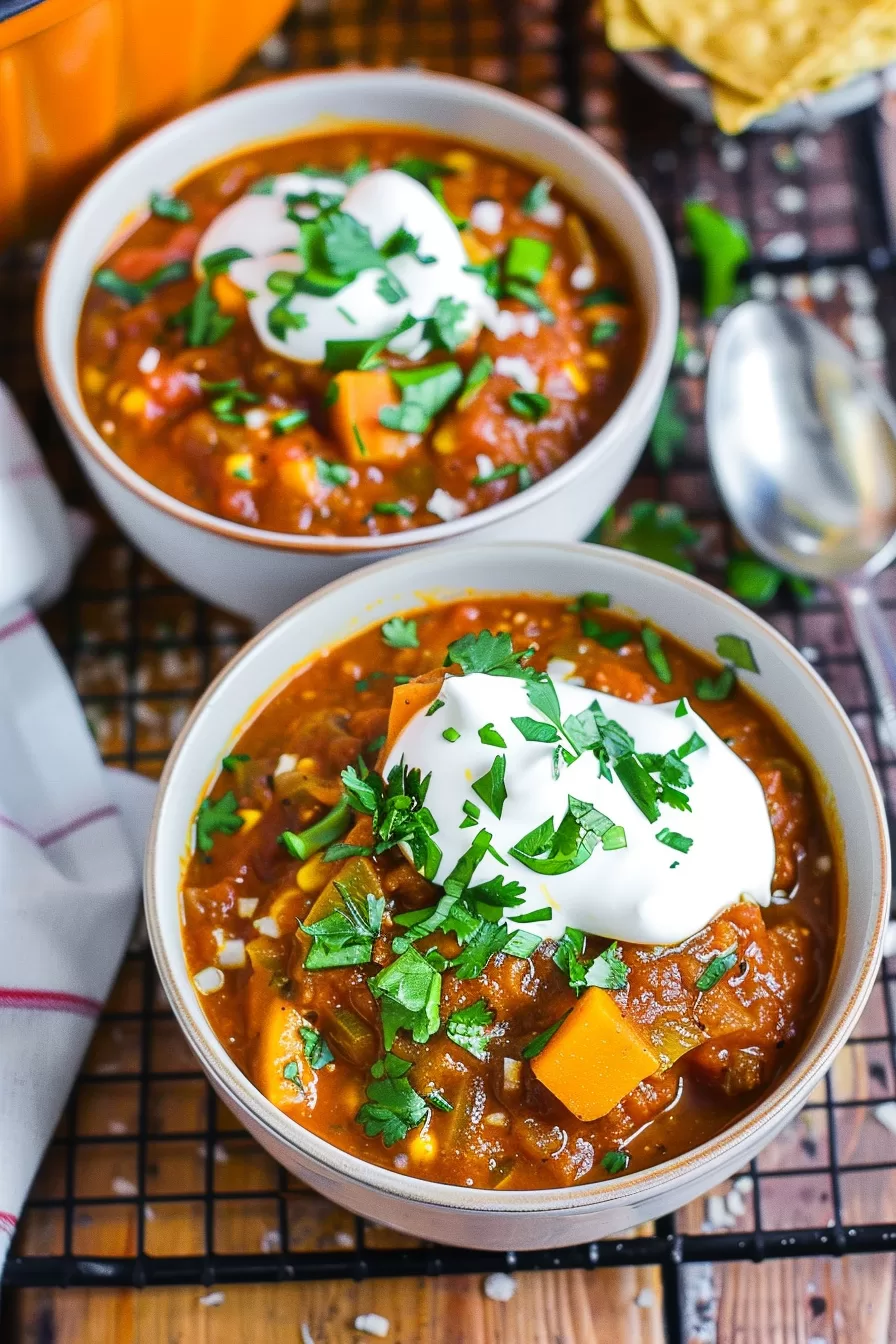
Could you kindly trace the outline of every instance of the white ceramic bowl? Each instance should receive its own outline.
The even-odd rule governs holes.
[[[553,1247],[613,1234],[679,1207],[742,1167],[797,1111],[851,1031],[875,979],[889,906],[890,864],[882,800],[866,754],[842,709],[816,673],[776,631],[732,599],[690,576],[630,554],[583,544],[455,544],[448,573],[445,552],[434,549],[366,568],[300,603],[249,644],[208,689],[179,739],[165,767],[148,848],[145,885],[148,927],[162,981],[178,1019],[216,1091],[258,1141],[283,1165],[335,1202],[409,1234],[461,1245],[505,1249]],[[223,754],[233,747],[251,706],[255,714],[300,663],[318,651],[392,615],[436,601],[490,594],[575,594],[585,590],[608,591],[616,603],[650,619],[693,647],[711,653],[717,633],[742,633],[751,643],[762,675],[742,674],[759,696],[789,727],[817,768],[817,786],[838,819],[849,892],[841,954],[820,1017],[793,1068],[755,1108],[718,1137],[686,1155],[646,1171],[596,1185],[530,1192],[477,1190],[431,1183],[365,1163],[303,1129],[270,1104],[235,1066],[211,1031],[187,971],[181,939],[178,886],[190,843],[191,821]]]
[[[471,535],[489,539],[567,539],[585,536],[628,480],[650,431],[671,364],[678,322],[678,294],[672,254],[662,227],[646,196],[620,164],[582,132],[531,102],[471,81],[407,70],[339,72],[298,76],[256,86],[215,101],[173,121],[126,152],[90,186],[67,217],[48,260],[38,310],[38,345],[45,384],[81,464],[111,515],[144,553],[183,585],[219,605],[262,623],[311,591],[361,565],[405,549]],[[631,389],[604,428],[567,463],[528,490],[481,512],[395,537],[326,538],[269,532],[221,519],[180,502],[145,481],[116,455],[90,422],[79,395],[74,347],[80,312],[93,271],[144,210],[150,189],[175,184],[211,160],[253,143],[365,120],[431,129],[496,150],[545,172],[606,227],[628,260],[645,320],[646,348]]]

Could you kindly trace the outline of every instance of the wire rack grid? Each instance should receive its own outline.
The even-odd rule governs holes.
[[[7,1285],[141,1285],[457,1273],[512,1268],[657,1265],[662,1272],[667,1337],[681,1339],[680,1268],[684,1263],[879,1251],[896,1246],[896,961],[887,961],[857,1032],[799,1117],[742,1175],[677,1214],[618,1238],[556,1251],[504,1255],[418,1243],[339,1211],[276,1167],[218,1104],[179,1033],[159,989],[148,950],[138,937],[129,954],[19,1228],[6,1273]],[[673,450],[649,450],[624,498],[655,498],[683,506],[697,530],[700,573],[721,583],[732,539],[707,473],[702,421],[705,363],[714,332],[695,307],[696,278],[682,229],[680,202],[695,195],[744,220],[753,238],[752,291],[814,310],[885,377],[896,293],[869,114],[795,140],[756,136],[733,142],[687,122],[620,68],[603,43],[599,24],[579,0],[531,0],[514,6],[469,0],[317,0],[306,4],[242,79],[263,78],[271,64],[301,68],[414,62],[510,87],[573,119],[626,161],[653,198],[674,242],[683,282],[682,351],[674,378]],[[0,372],[19,398],[69,499],[94,513],[98,534],[67,598],[47,616],[106,760],[155,777],[195,698],[248,634],[240,624],[177,589],[129,547],[92,503],[39,386],[31,338],[32,307],[43,249],[32,245],[0,258],[0,296],[7,319],[0,333]],[[830,595],[822,591],[805,607],[782,595],[769,609],[773,623],[815,663],[851,716],[882,779],[892,817],[896,815],[896,759],[878,732],[869,687],[845,622]],[[896,610],[896,574],[881,578],[885,606]]]

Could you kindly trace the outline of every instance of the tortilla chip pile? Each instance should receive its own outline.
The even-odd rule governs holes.
[[[756,119],[799,97],[828,90],[861,72],[880,68],[896,60],[896,0],[732,0],[603,0],[608,44],[619,51],[672,47],[710,78],[715,118],[722,131],[737,134]]]

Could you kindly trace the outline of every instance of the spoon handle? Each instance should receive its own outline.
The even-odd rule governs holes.
[[[892,751],[896,751],[896,639],[890,623],[869,586],[860,581],[839,583],[836,587],[864,661],[886,732],[886,746]]]

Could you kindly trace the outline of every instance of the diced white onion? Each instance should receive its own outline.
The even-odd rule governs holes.
[[[487,318],[485,323],[499,341],[507,340],[520,332],[520,315],[509,309],[499,309],[493,318]]]
[[[226,940],[218,954],[218,963],[220,967],[227,969],[237,969],[244,966],[246,960],[245,943],[242,938]]]
[[[582,263],[574,268],[570,276],[570,283],[573,288],[580,291],[584,291],[592,288],[596,281],[596,275],[594,269],[590,264]]]
[[[262,428],[266,425],[268,417],[266,411],[259,407],[252,407],[245,412],[244,417],[245,425],[250,429],[254,430]]]
[[[259,933],[265,936],[276,938],[280,937],[280,927],[276,920],[270,916],[264,916],[254,921],[254,926]]]
[[[564,209],[559,203],[549,199],[532,212],[532,218],[549,227],[558,227],[564,220]]]
[[[524,391],[531,392],[537,391],[539,386],[539,376],[523,356],[511,356],[499,355],[495,362],[495,374],[512,378]]]
[[[160,361],[161,356],[159,348],[153,347],[149,347],[145,349],[140,358],[137,366],[139,371],[144,374],[150,374],[155,371]]]
[[[518,324],[520,333],[528,338],[533,338],[538,335],[541,325],[540,321],[536,313],[529,311],[518,315]]]
[[[484,199],[475,202],[471,210],[469,218],[472,226],[482,232],[492,235],[498,234],[502,228],[504,211],[502,205],[497,201],[489,199]]]
[[[221,989],[225,983],[223,972],[217,967],[209,966],[198,972],[193,978],[194,985],[199,992],[204,995],[215,993]]]
[[[356,1317],[353,1324],[356,1331],[384,1339],[389,1333],[390,1323],[388,1319],[376,1313],[365,1313]]]
[[[295,770],[297,766],[298,758],[296,754],[281,754],[276,765],[274,772],[275,777],[281,774],[291,772]]]
[[[252,898],[240,897],[237,901],[237,911],[240,918],[250,919],[255,913],[259,902],[258,898]]]
[[[452,521],[466,514],[466,506],[464,502],[457,499],[441,488],[437,488],[427,502],[427,509],[446,522]]]
[[[489,476],[494,472],[494,464],[491,458],[484,454],[477,454],[475,461],[476,461],[477,474],[484,477]]]

